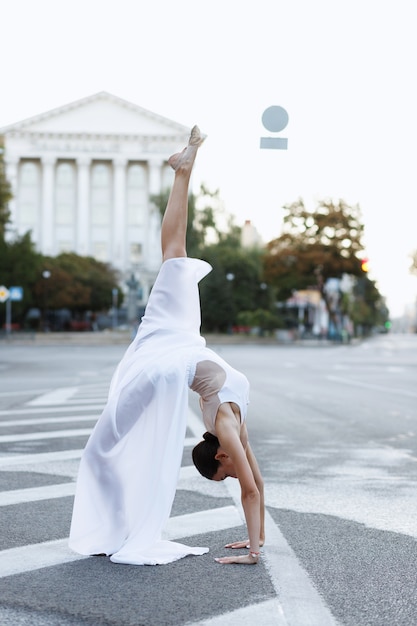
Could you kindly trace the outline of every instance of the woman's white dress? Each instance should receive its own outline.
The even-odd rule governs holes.
[[[141,564],[165,564],[191,554],[204,554],[209,548],[185,546],[179,543],[162,540],[162,530],[169,517],[175,493],[182,458],[187,419],[188,389],[194,375],[195,363],[193,355],[206,345],[200,334],[201,317],[198,282],[211,271],[211,266],[204,261],[188,258],[177,258],[164,261],[151,293],[144,317],[137,334],[118,366],[112,379],[107,403],[89,439],[81,459],[75,497],[69,544],[72,549],[84,555],[107,553],[115,563]]]

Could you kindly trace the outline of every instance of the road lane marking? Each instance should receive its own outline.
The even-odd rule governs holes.
[[[42,463],[57,462],[68,460],[78,459],[82,456],[83,449],[79,449],[75,450],[66,450],[55,452],[29,454],[8,456],[0,457],[0,467],[24,466],[29,468],[34,465]]]
[[[69,483],[63,483],[39,487],[13,490],[0,492],[0,506],[7,506],[32,502],[66,497],[75,495],[76,482],[71,482]]]
[[[240,515],[235,506],[231,505],[225,507],[209,509],[193,513],[170,517],[162,534],[163,538],[170,540],[174,540],[210,532],[214,532],[240,526],[242,525],[242,520]]]
[[[30,441],[59,438],[72,437],[87,436],[91,434],[91,428],[86,428],[82,429],[68,429],[49,431],[30,433],[26,433],[7,435],[0,435],[0,443],[17,442]]]
[[[78,416],[61,416],[57,418],[47,418],[29,419],[1,421],[0,423],[0,427],[31,426],[49,424],[58,424],[68,422],[96,421],[98,417],[93,414],[92,415]]]
[[[16,548],[7,549],[0,552],[0,576],[2,578],[35,570],[62,564],[83,559],[88,557],[72,552],[68,546],[68,538],[35,544],[31,544]]]
[[[77,391],[77,387],[62,387],[64,388],[59,388],[37,397],[30,401],[26,402],[26,406],[53,405],[65,404],[70,398],[74,396]]]
[[[23,390],[19,389],[19,390],[4,391],[0,392],[0,397],[10,397],[17,396],[22,399],[22,396],[33,395],[38,395],[38,393],[43,391],[45,392],[49,391],[47,389],[43,390],[38,388],[39,389],[27,390]]]
[[[255,624],[260,624],[263,626],[288,626],[288,623],[283,613],[282,607],[277,599],[274,599],[243,607],[234,611],[222,614],[214,617],[189,624],[186,626],[252,626]]]
[[[55,407],[29,408],[6,410],[0,410],[0,416],[25,415],[31,415],[51,413],[64,413],[70,411],[66,405],[62,407]],[[105,405],[104,401],[103,404],[91,405],[73,406],[70,410],[71,412],[88,411],[99,411],[101,413]]]
[[[364,388],[371,390],[381,391],[387,393],[392,393],[415,398],[417,396],[417,392],[414,392],[402,389],[368,383],[351,379],[345,378],[329,375],[325,378],[331,381],[342,383],[347,385],[356,386]]]

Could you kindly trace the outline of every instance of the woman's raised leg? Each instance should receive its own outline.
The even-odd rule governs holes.
[[[183,257],[187,256],[186,247],[186,236],[188,212],[188,199],[189,183],[193,166],[198,149],[204,140],[198,127],[194,126],[191,133],[188,145],[182,152],[172,155],[168,162],[175,171],[175,176],[165,212],[162,222],[161,233],[161,242],[163,259],[164,261],[170,258]]]

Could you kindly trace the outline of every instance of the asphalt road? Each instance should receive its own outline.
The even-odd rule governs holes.
[[[249,435],[266,482],[267,542],[258,567],[220,566],[212,558],[224,553],[223,544],[246,535],[239,504],[238,484],[232,478],[216,485],[196,475],[189,452],[203,430],[195,397],[191,395],[189,422],[179,485],[166,535],[192,545],[208,545],[211,552],[201,557],[188,557],[166,566],[140,567],[113,564],[104,557],[81,558],[67,548],[74,486],[81,451],[104,402],[111,376],[125,345],[22,345],[0,342],[0,624],[6,626],[79,626],[83,625],[152,626],[229,626],[250,624],[304,626],[413,626],[417,624],[416,562],[417,558],[417,335],[386,335],[352,346],[212,345],[224,358],[247,375],[252,385],[248,422]]]

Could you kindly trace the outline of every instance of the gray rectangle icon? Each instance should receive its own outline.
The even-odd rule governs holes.
[[[286,150],[288,146],[288,139],[286,138],[264,137],[261,137],[260,142],[260,149],[281,149]]]

